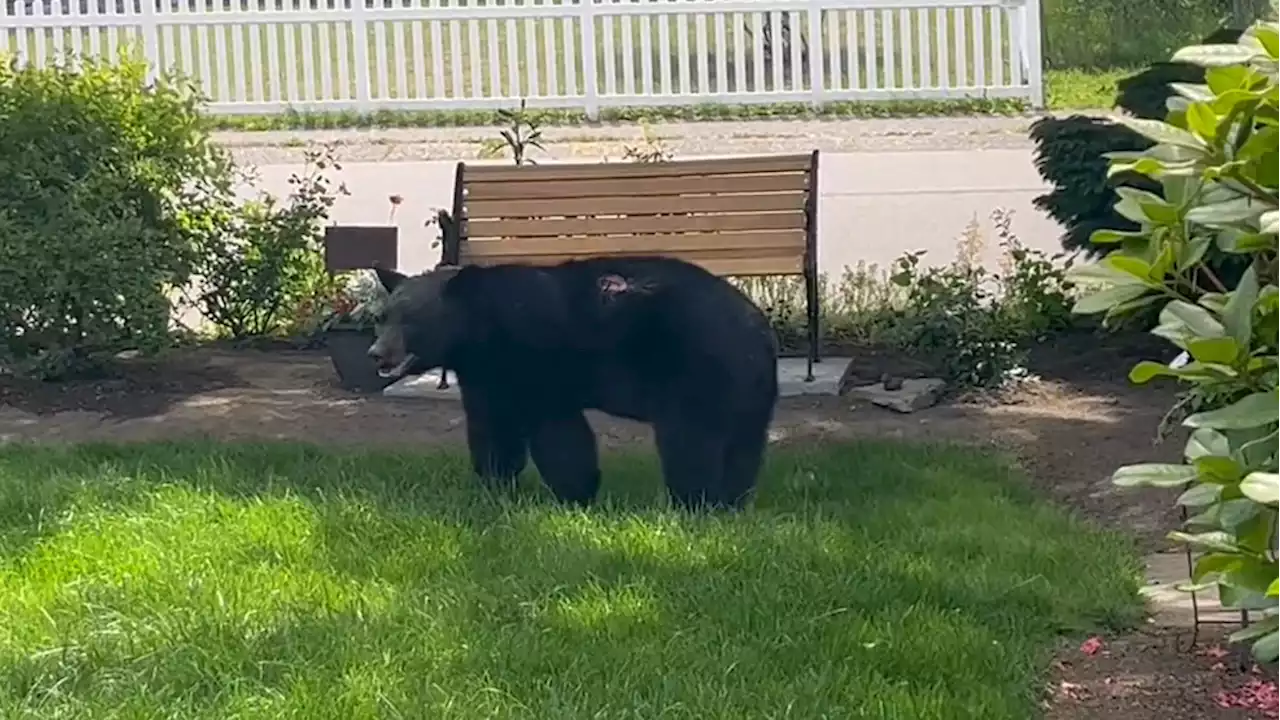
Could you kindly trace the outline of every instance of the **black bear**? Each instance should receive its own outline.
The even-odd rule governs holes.
[[[582,411],[591,409],[652,424],[669,497],[678,507],[741,507],[756,483],[778,394],[776,341],[766,316],[740,289],[694,264],[665,256],[576,259],[556,265],[443,266],[414,277],[381,268],[375,270],[389,297],[369,353],[385,377],[396,378],[445,366],[456,373],[466,417],[469,450],[476,473],[490,482],[513,484],[530,454],[543,480],[560,501],[586,505],[595,498],[600,483],[596,439]]]

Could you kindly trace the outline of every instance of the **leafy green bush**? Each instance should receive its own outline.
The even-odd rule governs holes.
[[[1107,120],[1081,115],[1060,118],[1047,116],[1031,124],[1029,135],[1036,147],[1035,162],[1040,176],[1053,187],[1050,191],[1033,199],[1034,206],[1047,214],[1065,229],[1060,242],[1066,251],[1082,251],[1087,255],[1096,255],[1102,252],[1088,242],[1094,230],[1106,228],[1134,230],[1137,226],[1115,212],[1112,206],[1115,186],[1131,183],[1147,191],[1158,191],[1158,186],[1133,173],[1108,177],[1106,152],[1146,149],[1150,143],[1124,126]]]
[[[991,216],[1003,251],[1004,267],[998,274],[986,270],[976,260],[986,242],[976,219],[965,229],[958,244],[958,258],[951,263],[926,267],[921,261],[923,253],[906,253],[895,262],[892,273],[868,265],[846,268],[837,283],[819,276],[820,314],[826,345],[876,347],[898,351],[932,368],[958,389],[995,388],[1020,375],[1028,347],[1076,324],[1071,312],[1075,289],[1063,276],[1070,263],[1024,246],[1010,229],[1011,214],[998,209]],[[802,279],[764,277],[733,280],[768,314],[784,350],[794,351],[804,347],[805,304]]]
[[[334,296],[338,282],[325,270],[322,243],[323,223],[336,198],[335,193],[346,193],[344,185],[335,190],[325,172],[329,169],[340,170],[329,148],[307,152],[304,173],[289,177],[291,191],[285,204],[264,193],[247,202],[238,199],[232,189],[230,164],[222,172],[184,193],[179,218],[194,247],[192,297],[194,306],[223,334],[237,340],[267,336],[298,329],[293,326],[317,300]]]
[[[1137,384],[1168,375],[1190,386],[1175,409],[1191,432],[1182,464],[1139,464],[1118,469],[1114,483],[1184,489],[1176,503],[1195,511],[1185,530],[1170,535],[1200,551],[1189,588],[1216,587],[1225,607],[1258,611],[1262,618],[1235,636],[1237,640],[1252,639],[1255,656],[1266,662],[1277,658],[1277,501],[1280,496],[1280,478],[1277,474],[1277,434],[1280,406],[1277,348],[1280,293],[1277,289],[1278,164],[1277,59],[1280,55],[1280,34],[1274,21],[1254,25],[1234,44],[1190,46],[1177,52],[1173,59],[1207,67],[1205,84],[1175,84],[1178,97],[1165,121],[1123,118],[1119,121],[1156,143],[1146,150],[1112,155],[1112,172],[1139,172],[1161,183],[1161,194],[1120,187],[1116,211],[1140,226],[1136,231],[1100,230],[1092,241],[1113,249],[1099,262],[1076,269],[1075,277],[1094,287],[1074,308],[1080,313],[1104,313],[1108,322],[1144,308],[1159,307],[1159,325],[1151,331],[1184,350],[1185,365],[1141,362],[1129,374]],[[1227,287],[1208,265],[1214,251],[1242,259],[1246,267],[1235,287]]]
[[[186,283],[193,250],[175,222],[176,204],[183,188],[213,171],[214,154],[197,113],[198,98],[183,85],[163,78],[148,84],[145,66],[123,57],[115,64],[85,60],[80,69],[0,65],[0,246],[0,363],[7,371],[54,377],[84,369],[124,349],[155,350],[167,343],[171,311],[169,291]]]

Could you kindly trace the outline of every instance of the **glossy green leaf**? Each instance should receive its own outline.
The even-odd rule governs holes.
[[[1106,311],[1117,305],[1134,299],[1150,291],[1145,285],[1127,284],[1125,285],[1115,285],[1080,298],[1074,305],[1072,311],[1075,314],[1087,315]]]
[[[1236,429],[1252,428],[1277,422],[1280,417],[1280,394],[1275,390],[1251,394],[1226,407],[1194,414],[1184,420],[1183,425],[1193,428]]]
[[[1169,533],[1168,537],[1175,541],[1182,542],[1197,548],[1224,553],[1239,554],[1240,550],[1232,534],[1220,531],[1211,531],[1203,533],[1187,533],[1175,531]]]
[[[1232,337],[1222,336],[1192,339],[1187,344],[1187,351],[1200,363],[1231,365],[1239,358],[1242,346]],[[1241,342],[1248,343],[1248,336]]]
[[[1280,500],[1280,475],[1273,472],[1262,472],[1256,471],[1248,474],[1240,483],[1240,490],[1245,496],[1258,503],[1270,505],[1276,505]]]
[[[1231,340],[1233,361],[1240,347],[1247,347],[1252,337],[1253,329],[1252,321],[1254,308],[1260,291],[1255,265],[1250,265],[1243,274],[1234,292],[1230,293],[1229,298],[1223,312],[1224,330],[1231,336],[1221,340]]]
[[[1102,229],[1095,231],[1090,235],[1090,242],[1094,244],[1112,244],[1122,242],[1128,239],[1141,238],[1145,237],[1144,231],[1123,231]]]
[[[1269,250],[1275,250],[1277,243],[1277,236],[1273,233],[1252,233],[1235,231],[1228,229],[1219,233],[1216,244],[1222,250],[1229,253],[1238,254],[1254,253]]]
[[[1187,243],[1178,245],[1177,268],[1182,269],[1188,268],[1199,262],[1204,256],[1213,243],[1213,237],[1209,235],[1201,235],[1190,239]]]
[[[1145,137],[1156,142],[1185,148],[1190,150],[1204,152],[1208,150],[1208,146],[1203,140],[1192,133],[1165,122],[1127,116],[1116,116],[1116,121]]]
[[[1174,82],[1169,84],[1169,87],[1179,95],[1193,102],[1201,102],[1212,101],[1216,96],[1206,84],[1197,84]]]
[[[1255,55],[1255,51],[1237,44],[1215,44],[1211,45],[1195,45],[1184,47],[1175,52],[1170,61],[1175,62],[1183,62],[1205,67],[1217,67],[1239,65],[1249,62]]]
[[[1197,583],[1203,582],[1209,574],[1228,573],[1240,565],[1242,559],[1236,555],[1216,553],[1207,553],[1196,559],[1190,578]]]
[[[1208,428],[1200,428],[1192,432],[1184,449],[1184,456],[1191,460],[1206,456],[1228,456],[1231,452],[1231,446],[1227,436],[1215,430]]]
[[[1245,475],[1245,469],[1229,455],[1207,455],[1196,459],[1193,463],[1201,480],[1205,482],[1221,484],[1230,484],[1238,482]]]
[[[1234,532],[1255,520],[1259,515],[1262,506],[1246,498],[1236,498],[1219,503],[1213,508],[1214,520],[1216,526],[1222,529]]]
[[[1280,133],[1280,129],[1273,127],[1266,127],[1255,130],[1249,138],[1235,153],[1237,160],[1252,161],[1256,162],[1268,153],[1275,150]]]
[[[1182,493],[1175,501],[1175,505],[1190,507],[1202,507],[1210,505],[1218,500],[1222,492],[1222,485],[1203,483],[1194,485]]]
[[[1257,23],[1248,29],[1247,34],[1255,38],[1259,45],[1268,56],[1274,59],[1280,54],[1280,34],[1278,34],[1276,23],[1273,22],[1269,23]]]
[[[1213,141],[1217,134],[1218,116],[1208,104],[1203,102],[1193,102],[1187,106],[1185,114],[1187,129],[1209,142]]]
[[[1206,71],[1205,78],[1207,86],[1222,100],[1228,100],[1241,94],[1247,97],[1252,96],[1246,91],[1241,90],[1249,80],[1251,74],[1248,68],[1237,64],[1229,64],[1220,66],[1211,67]],[[1217,107],[1218,112],[1225,114],[1228,108]]]
[[[1182,300],[1173,300],[1162,309],[1159,318],[1159,325],[1150,332],[1156,335],[1167,339],[1186,350],[1190,342],[1194,340],[1225,335],[1223,327],[1205,308]]]
[[[1223,225],[1257,217],[1267,210],[1269,206],[1254,198],[1246,196],[1240,196],[1231,199],[1216,203],[1198,206],[1187,211],[1184,217],[1187,221],[1209,226]]]
[[[1179,487],[1195,480],[1198,476],[1196,469],[1191,465],[1147,463],[1120,467],[1112,476],[1113,484],[1125,487],[1147,487],[1168,488]]]

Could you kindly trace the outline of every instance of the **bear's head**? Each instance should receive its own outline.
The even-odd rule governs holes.
[[[383,311],[376,324],[376,338],[367,353],[377,364],[379,374],[385,378],[398,379],[410,374],[420,374],[443,365],[462,337],[465,327],[464,308],[458,306],[460,302],[446,293],[447,286],[461,268],[454,266],[442,266],[419,275],[410,277],[393,270],[374,267],[377,277],[389,295]]]

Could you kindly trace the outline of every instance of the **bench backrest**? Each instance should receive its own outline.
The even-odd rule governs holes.
[[[458,164],[454,216],[462,220],[457,257],[445,262],[486,265],[508,263],[550,264],[583,257],[652,254],[672,256],[696,263],[719,275],[788,275],[804,273],[814,259],[817,152],[811,154],[647,163],[554,164],[520,167]]]

